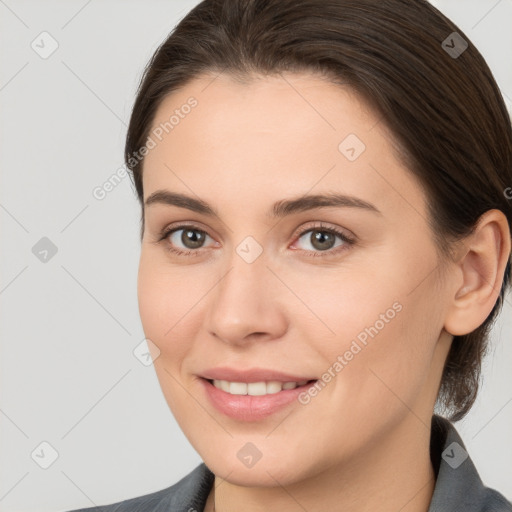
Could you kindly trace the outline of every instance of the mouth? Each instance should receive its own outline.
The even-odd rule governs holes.
[[[316,383],[318,379],[285,382],[277,381],[243,382],[232,382],[200,377],[199,381],[202,385],[205,397],[214,408],[221,413],[237,421],[249,422],[260,421],[288,407],[295,407],[302,403],[298,397],[307,392],[308,388]]]
[[[318,379],[285,382],[279,381],[240,382],[227,381],[227,380],[201,378],[213,387],[231,395],[267,396],[292,390],[301,389],[305,389],[316,383]]]

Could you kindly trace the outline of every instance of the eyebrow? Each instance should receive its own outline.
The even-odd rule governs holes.
[[[342,207],[357,208],[369,211],[381,215],[383,214],[375,205],[357,197],[334,193],[327,194],[305,195],[295,198],[278,201],[272,205],[271,209],[267,215],[272,218],[281,218],[296,213],[327,207]],[[174,206],[187,209],[211,217],[215,216],[219,217],[217,210],[206,202],[202,200],[183,194],[161,189],[154,192],[145,201],[145,206],[149,206],[155,204],[161,204]]]

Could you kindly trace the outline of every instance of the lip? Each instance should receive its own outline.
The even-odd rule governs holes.
[[[265,381],[295,382],[317,380],[317,377],[311,376],[299,376],[285,373],[269,369],[261,368],[254,368],[243,370],[227,367],[216,367],[205,370],[205,371],[198,375],[204,379],[224,380],[232,382],[240,382],[249,383]]]
[[[314,384],[314,382],[309,382],[304,385],[288,390],[284,390],[272,394],[256,396],[246,395],[233,395],[215,387],[210,381],[204,378],[199,378],[199,382],[211,404],[220,412],[236,420],[249,422],[261,420],[292,404],[299,405],[298,396]],[[251,382],[258,382],[254,378]]]

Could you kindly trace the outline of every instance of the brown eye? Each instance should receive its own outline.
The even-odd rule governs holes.
[[[336,233],[330,230],[322,228],[318,228],[314,229],[309,229],[303,232],[299,239],[300,240],[302,239],[306,241],[303,248],[308,251],[328,251],[334,248],[347,243],[350,242],[347,237],[340,233]],[[341,239],[341,243],[336,244],[336,239]]]
[[[326,250],[331,249],[334,245],[336,240],[336,236],[330,232],[318,230],[312,230],[310,237],[310,242],[313,247],[319,250]]]
[[[312,252],[313,257],[319,255],[317,253],[328,252],[329,254],[339,252],[336,250],[332,250],[341,246],[341,251],[347,246],[353,245],[354,241],[343,233],[333,228],[325,228],[321,226],[301,232],[297,242],[304,238],[305,242],[303,249],[307,252]],[[336,246],[336,239],[341,240]]]
[[[166,242],[167,249],[173,253],[185,255],[199,254],[204,245],[207,238],[211,238],[206,232],[193,226],[182,225],[182,226],[177,227],[166,230],[160,237],[160,242]]]
[[[180,241],[186,248],[191,249],[196,249],[201,247],[204,242],[206,237],[205,233],[195,229],[181,229],[176,232],[182,231],[181,237],[179,237]]]

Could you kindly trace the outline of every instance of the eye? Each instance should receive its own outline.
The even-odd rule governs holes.
[[[336,228],[332,227],[328,227],[320,223],[298,233],[298,243],[303,237],[306,248],[300,250],[310,256],[329,256],[347,249],[355,243],[355,239]],[[196,256],[202,254],[207,239],[213,240],[204,230],[192,225],[181,225],[167,228],[162,231],[157,242],[165,242],[166,250],[172,253],[183,256]],[[342,241],[336,245],[336,239]]]
[[[356,242],[354,239],[336,228],[332,227],[327,227],[321,224],[300,232],[298,240],[304,239],[304,244],[306,248],[300,250],[304,250],[308,253],[308,256],[319,257],[317,256],[329,255],[336,254],[341,250],[345,250]],[[336,238],[340,239],[342,241],[336,245]]]
[[[200,254],[206,239],[212,239],[206,232],[191,225],[183,225],[180,226],[164,230],[159,241],[168,240],[166,247],[170,252],[181,255],[196,255]],[[184,245],[184,249],[180,248],[180,244]]]

